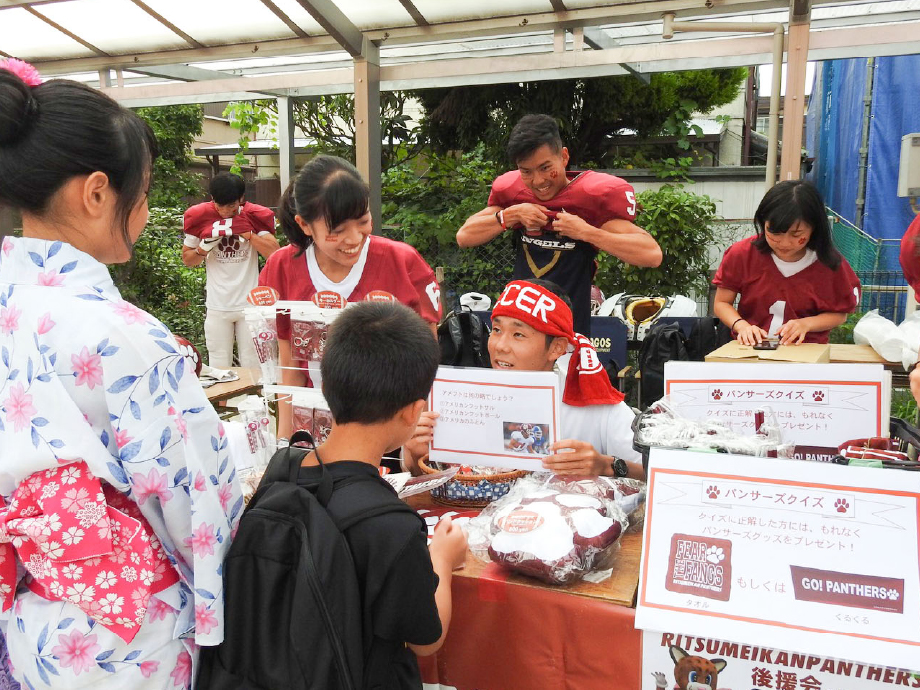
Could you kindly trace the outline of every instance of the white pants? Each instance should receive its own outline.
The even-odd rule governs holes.
[[[234,338],[236,339],[241,367],[259,369],[260,363],[242,310],[238,311],[221,311],[208,309],[204,325],[205,339],[209,355],[208,360],[209,366],[221,369],[232,367],[232,359]]]

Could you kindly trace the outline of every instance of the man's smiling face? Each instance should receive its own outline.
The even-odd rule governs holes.
[[[565,172],[569,159],[567,148],[563,147],[556,152],[550,144],[543,144],[527,156],[518,160],[517,165],[523,182],[534,194],[539,201],[547,201],[556,196],[568,184]]]

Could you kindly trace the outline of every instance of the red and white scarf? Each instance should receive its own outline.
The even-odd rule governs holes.
[[[565,338],[574,348],[569,364],[563,396],[563,403],[578,407],[603,404],[616,404],[623,401],[624,395],[613,388],[593,346],[588,338],[574,332],[572,312],[568,305],[553,293],[537,285],[524,281],[512,281],[505,288],[492,312],[493,317],[504,316],[516,319],[549,336]]]

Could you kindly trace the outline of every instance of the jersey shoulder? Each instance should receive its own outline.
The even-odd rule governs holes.
[[[574,183],[581,186],[585,193],[593,195],[602,195],[620,191],[633,191],[633,187],[630,183],[623,179],[609,174],[590,170],[582,173],[577,177]]]
[[[194,232],[194,229],[204,224],[209,224],[222,219],[211,202],[205,202],[189,207],[184,214],[184,226],[185,232]]]
[[[528,191],[521,178],[520,172],[516,170],[512,170],[501,175],[493,181],[490,197],[490,202],[493,205],[501,205],[504,203],[508,203],[518,195]]]

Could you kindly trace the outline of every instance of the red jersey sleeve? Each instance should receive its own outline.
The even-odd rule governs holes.
[[[185,234],[191,235],[197,238],[201,238],[203,231],[210,230],[213,220],[209,215],[208,203],[195,205],[189,208],[185,211],[183,218],[183,230]]]
[[[920,294],[920,214],[912,222],[902,238],[900,246],[900,262],[905,278],[916,293]]]
[[[744,281],[746,260],[747,253],[751,251],[757,251],[751,243],[752,237],[735,243],[727,249],[712,282],[715,285],[737,293],[741,292]]]
[[[410,280],[418,295],[419,314],[427,322],[437,324],[441,319],[440,288],[433,270],[416,250],[412,247],[411,252],[407,257],[406,266]]]
[[[249,222],[256,233],[268,232],[275,235],[275,217],[274,212],[270,209],[260,205],[247,202],[244,206],[244,212],[247,217]]]
[[[495,206],[504,208],[513,204],[514,200],[515,183],[520,179],[520,173],[515,170],[506,173],[496,178],[493,182],[488,201],[487,206]]]
[[[859,302],[861,287],[860,281],[845,258],[841,258],[841,263],[833,273],[833,277],[826,289],[819,292],[818,305],[821,313],[825,312],[838,313],[850,313],[855,312]]]
[[[605,174],[596,174],[586,179],[585,190],[601,207],[601,211],[598,215],[609,220],[616,219],[635,220],[637,212],[637,204],[634,187],[621,178]]]
[[[289,299],[286,288],[286,282],[284,278],[283,261],[286,254],[283,250],[274,252],[266,261],[265,265],[259,275],[258,284],[274,288],[279,293],[279,300],[285,300]],[[276,314],[276,328],[279,339],[290,340],[291,330],[289,314]]]

